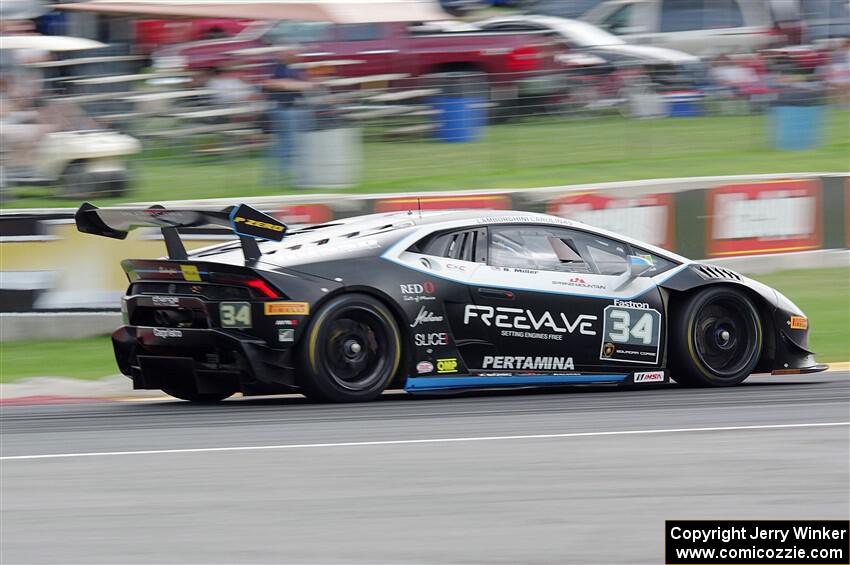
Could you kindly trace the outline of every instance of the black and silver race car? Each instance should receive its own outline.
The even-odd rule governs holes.
[[[135,227],[161,227],[168,252],[167,260],[126,260],[121,264],[131,282],[122,306],[125,324],[112,335],[118,365],[138,389],[160,389],[175,397],[195,401],[218,401],[234,394],[257,395],[299,392],[321,401],[370,401],[390,387],[413,392],[578,384],[653,385],[673,380],[686,386],[728,386],[740,383],[752,373],[794,374],[824,371],[808,348],[808,319],[781,293],[728,269],[692,261],[662,249],[583,224],[543,214],[472,210],[375,214],[345,219],[289,232],[283,223],[244,204],[218,212],[189,210],[97,208],[85,203],[76,214],[77,227],[84,232],[122,239]],[[231,227],[240,239],[187,253],[177,229],[211,224]]]

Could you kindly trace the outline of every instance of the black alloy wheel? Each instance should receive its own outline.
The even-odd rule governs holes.
[[[670,343],[670,356],[674,379],[681,384],[693,386],[728,386],[738,384],[748,377],[758,362],[762,348],[762,327],[758,311],[748,296],[732,288],[716,287],[700,291],[689,300],[673,321]]]
[[[335,298],[321,308],[312,321],[302,342],[301,357],[302,370],[299,381],[305,395],[321,401],[348,402],[371,400],[381,394],[395,375],[401,362],[401,340],[399,331],[393,317],[385,306],[375,299],[366,295],[350,294]]]

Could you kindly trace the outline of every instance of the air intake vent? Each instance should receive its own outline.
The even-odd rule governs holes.
[[[731,270],[713,265],[700,264],[693,267],[704,279],[723,279],[740,281],[743,278],[739,274]]]

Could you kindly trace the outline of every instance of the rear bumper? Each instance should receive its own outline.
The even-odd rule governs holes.
[[[172,387],[188,387],[201,393],[232,392],[240,391],[246,395],[286,393],[296,390],[291,349],[277,349],[269,347],[264,341],[237,332],[214,329],[181,329],[140,326],[122,326],[112,334],[112,339],[119,370],[133,380],[134,389],[160,389]]]

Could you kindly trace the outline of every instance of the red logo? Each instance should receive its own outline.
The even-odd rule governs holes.
[[[427,281],[423,283],[423,288],[425,292],[429,294],[433,294],[436,290],[434,283],[430,281]]]
[[[579,277],[574,277],[569,280],[570,283],[583,285],[587,284],[585,280]]]

